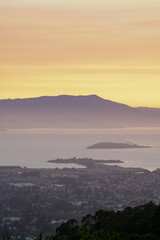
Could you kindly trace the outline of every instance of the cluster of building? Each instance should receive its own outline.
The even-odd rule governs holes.
[[[94,214],[98,209],[114,210],[119,211],[129,206],[132,207],[152,201],[159,205],[160,201],[160,170],[158,169],[152,172],[142,169],[125,168],[114,166],[103,167],[101,164],[99,167],[94,169],[86,168],[79,168],[49,169],[30,169],[18,167],[0,167],[0,215],[1,219],[0,226],[0,232],[4,233],[9,232],[13,235],[25,233],[29,236],[33,236],[40,232],[52,233],[53,234],[57,226],[64,221],[71,218],[76,218],[80,221],[81,217],[89,213]]]

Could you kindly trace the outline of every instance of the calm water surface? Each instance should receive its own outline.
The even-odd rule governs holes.
[[[0,132],[0,165],[17,165],[36,168],[40,168],[67,167],[65,166],[73,167],[77,165],[71,164],[63,165],[48,163],[46,161],[51,159],[77,157],[89,157],[95,159],[119,159],[126,162],[120,166],[131,167],[141,167],[153,170],[160,167],[160,128],[144,129],[129,129],[92,129],[88,130],[82,129],[55,129],[9,130],[6,132]],[[86,147],[102,141],[121,142],[132,142],[141,145],[149,145],[154,148],[142,149],[100,150],[85,149]]]

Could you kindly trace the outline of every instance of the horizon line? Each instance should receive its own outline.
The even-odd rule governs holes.
[[[132,106],[128,104],[122,103],[124,102],[120,102],[113,100],[104,98],[96,94],[80,94],[76,95],[68,94],[60,94],[58,95],[44,95],[32,97],[26,97],[22,98],[24,97],[10,98],[0,99],[0,101],[15,100],[22,100],[33,99],[37,98],[50,97],[59,97],[63,96],[74,97],[89,97],[94,96],[104,100],[116,103],[121,104],[128,106],[132,108],[144,108],[155,109],[159,109],[160,107],[159,105],[159,107],[155,107],[141,106]]]

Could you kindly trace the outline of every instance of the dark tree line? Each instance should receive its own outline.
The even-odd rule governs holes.
[[[96,212],[93,216],[89,214],[82,218],[81,225],[79,226],[76,220],[72,219],[67,222],[62,224],[58,229],[57,227],[56,236],[52,239],[57,240],[156,240],[160,239],[160,205],[155,205],[152,201],[144,205],[135,207],[134,208],[128,207],[122,211],[112,211],[100,210]]]
[[[126,208],[122,211],[111,211],[101,210],[97,211],[94,215],[88,214],[82,218],[81,224],[78,224],[78,221],[74,219],[71,219],[66,222],[61,224],[56,230],[56,236],[50,236],[44,237],[40,234],[35,240],[43,240],[41,239],[50,240],[160,240],[160,205],[156,205],[152,202],[147,203],[147,204],[139,206],[133,208],[129,207]],[[11,239],[4,236],[4,240]]]

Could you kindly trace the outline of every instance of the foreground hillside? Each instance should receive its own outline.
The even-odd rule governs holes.
[[[126,105],[118,103],[103,99],[95,95],[83,96],[78,96],[60,95],[62,96],[47,97],[43,97],[23,99],[14,99],[0,100],[0,130],[20,128],[93,128],[136,127],[160,127],[160,113],[159,109],[141,108],[133,108]]]
[[[110,211],[100,210],[96,212],[93,216],[89,214],[82,218],[81,225],[78,225],[77,220],[71,219],[65,223],[62,223],[60,227],[57,228],[55,236],[49,236],[42,238],[41,234],[35,239],[38,240],[46,239],[47,240],[160,240],[160,205],[156,205],[152,202],[148,202],[150,203],[144,205],[132,208],[128,207],[122,211],[114,212],[116,211]],[[11,238],[3,238],[7,240]]]
[[[160,206],[155,205],[153,202],[148,202],[150,203],[144,205],[133,208],[129,207],[122,211],[114,212],[116,211],[110,211],[100,210],[96,212],[93,216],[89,214],[82,218],[81,226],[79,226],[77,220],[71,219],[67,222],[62,224],[58,229],[57,227],[57,232],[56,236],[50,239],[59,240],[156,240],[160,239]]]
[[[114,211],[110,211],[100,210],[95,213],[95,215],[88,215],[82,218],[82,226],[78,226],[77,220],[70,220],[66,223],[63,223],[57,230],[57,234],[55,238],[56,240],[60,239],[73,240],[114,240],[141,240],[139,239],[147,240],[160,239],[160,205],[158,206],[151,202],[144,205],[133,208],[127,207],[125,210],[116,212]]]

